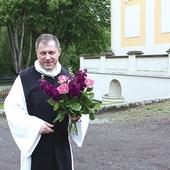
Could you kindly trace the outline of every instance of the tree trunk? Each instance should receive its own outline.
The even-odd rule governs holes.
[[[8,31],[11,47],[11,51],[13,62],[14,68],[17,75],[23,68],[24,70],[23,58],[22,54],[23,49],[23,45],[25,32],[25,24],[23,18],[21,20],[21,31],[18,30],[18,21],[16,20],[14,24],[15,25],[7,25]],[[21,32],[21,35],[19,35],[19,32]],[[25,12],[24,15],[25,17]]]
[[[63,67],[64,65],[64,64],[67,58],[67,56],[69,45],[70,40],[69,42],[69,40],[70,38],[68,34],[67,42],[65,46],[63,57],[62,62]]]
[[[26,67],[28,67],[30,63],[32,52],[32,31],[30,31],[30,44],[29,53],[26,65]]]
[[[18,67],[17,55],[15,45],[15,40],[13,32],[13,26],[11,25],[7,25],[9,37],[11,46],[11,51],[13,63],[15,71],[17,74],[19,72]]]
[[[21,36],[19,49],[18,54],[19,62],[18,66],[19,64],[19,71],[23,70],[24,69],[23,58],[22,53],[23,49],[23,45],[25,32],[25,24],[22,18],[21,25]],[[24,16],[25,18],[25,13]]]

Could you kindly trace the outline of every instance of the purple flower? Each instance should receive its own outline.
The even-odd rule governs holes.
[[[42,80],[43,79],[39,80],[40,86],[40,90],[44,90],[48,96],[49,97],[53,99],[55,101],[59,101],[61,98],[61,96],[57,90],[56,87],[50,84],[45,80],[44,79]]]
[[[61,93],[60,95],[58,91],[55,87],[55,89],[53,89],[53,93],[52,98],[54,101],[59,101],[61,98]]]
[[[76,84],[72,82],[72,84],[70,81],[69,86],[69,97],[72,98],[76,96],[79,97],[81,96],[80,88],[80,84],[78,83]]]

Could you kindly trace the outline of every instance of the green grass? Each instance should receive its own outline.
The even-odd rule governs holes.
[[[129,121],[133,120],[140,121],[150,118],[155,117],[162,117],[160,116],[167,117],[165,116],[169,117],[170,115],[170,101],[166,101],[166,102],[150,104],[144,106],[132,107],[127,108],[123,109],[114,109],[116,108],[111,109],[108,111],[104,111],[96,115],[95,114],[96,119],[104,119],[102,118],[108,119],[108,122],[123,121]]]
[[[4,107],[3,103],[0,103],[0,109],[4,109]]]

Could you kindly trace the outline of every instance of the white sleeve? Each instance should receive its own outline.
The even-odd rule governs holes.
[[[27,109],[26,103],[25,101],[25,97],[21,81],[20,76],[18,76],[15,81],[9,93],[4,102],[4,106],[5,112],[9,126],[10,130],[15,141],[21,152],[25,157],[29,157],[32,153],[39,141],[41,137],[39,133],[39,131],[44,121],[34,116],[29,115]]]
[[[74,132],[71,132],[70,134],[72,138],[75,142],[77,145],[77,146],[81,147],[83,144],[84,139],[88,128],[89,122],[89,117],[88,113],[86,116],[86,114],[82,114],[81,118],[76,123],[78,130],[78,135],[72,133]]]

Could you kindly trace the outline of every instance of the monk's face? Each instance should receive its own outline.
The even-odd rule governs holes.
[[[41,42],[39,44],[37,49],[36,50],[36,54],[39,61],[43,68],[48,71],[53,70],[56,65],[56,64],[58,61],[61,51],[61,50],[57,48],[55,42],[52,40],[50,41],[45,44]]]

